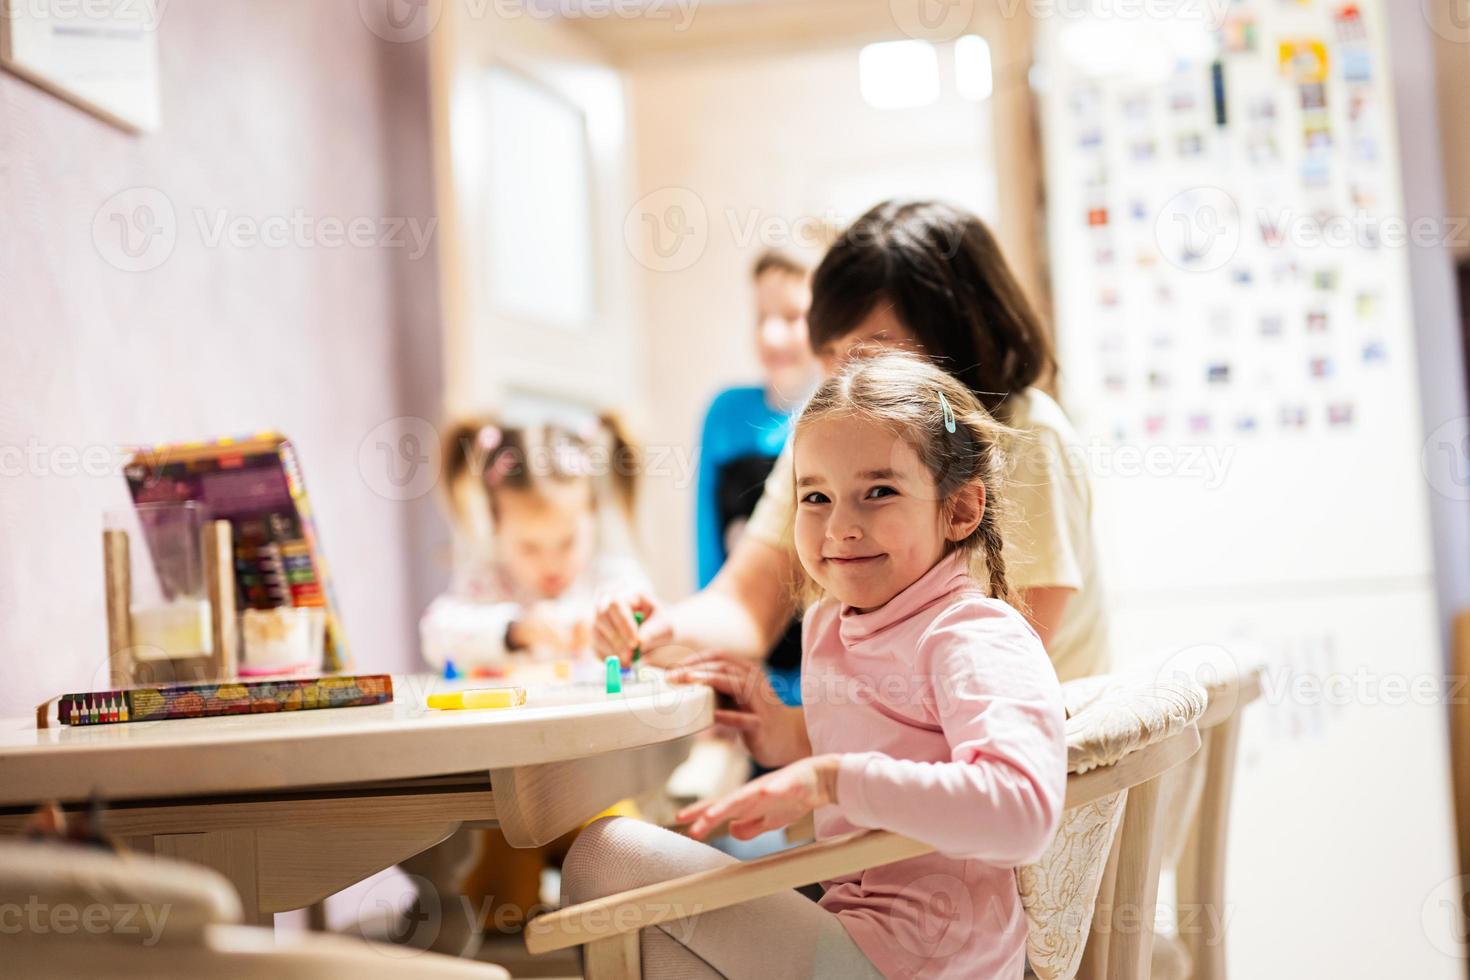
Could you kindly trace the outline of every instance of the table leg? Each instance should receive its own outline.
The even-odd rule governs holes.
[[[329,931],[324,902],[316,902],[307,907],[308,917],[308,928],[314,932],[325,932]]]
[[[199,833],[154,835],[153,850],[155,854],[206,866],[224,875],[239,892],[244,923],[257,925],[273,925],[273,910],[266,912],[262,907],[259,894],[258,832],[250,830],[230,830]]]

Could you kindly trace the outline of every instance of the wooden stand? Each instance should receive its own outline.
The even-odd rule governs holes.
[[[212,647],[211,664],[214,679],[226,679],[235,677],[238,667],[238,637],[232,528],[228,521],[216,520],[205,523],[201,530],[201,538],[206,594],[210,604]]]
[[[131,588],[129,537],[124,530],[103,530],[103,548],[110,684],[116,687],[129,685],[132,672],[132,651],[130,606]]]
[[[211,653],[165,659],[139,658],[133,640],[131,617],[131,589],[130,538],[125,530],[110,529],[103,532],[105,598],[108,632],[110,685],[121,688],[143,683],[220,680],[234,678],[238,664],[238,635],[236,620],[232,530],[228,521],[207,521],[200,530],[205,588],[210,607]]]
[[[1452,622],[1449,677],[1449,717],[1450,753],[1460,867],[1462,876],[1470,876],[1470,697],[1463,692],[1465,678],[1470,677],[1470,609],[1464,609],[1455,616]],[[1470,903],[1460,902],[1460,918],[1457,924],[1462,936],[1470,933]],[[1462,877],[1462,898],[1464,893],[1463,883],[1470,878]]]

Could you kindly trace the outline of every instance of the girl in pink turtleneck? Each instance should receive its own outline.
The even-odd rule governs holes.
[[[934,977],[1020,980],[1024,972],[1026,927],[1013,868],[1039,858],[1055,833],[1064,802],[1066,762],[1061,692],[1045,650],[1021,614],[1008,605],[997,492],[1003,430],[965,387],[924,360],[903,353],[858,360],[822,385],[802,413],[795,428],[796,548],[817,600],[803,622],[803,707],[784,708],[766,683],[758,664],[719,653],[698,654],[672,673],[676,681],[707,684],[737,701],[715,719],[740,731],[758,763],[777,769],[717,801],[695,804],[681,813],[689,838],[623,818],[594,823],[579,837],[563,869],[564,890],[572,903],[720,865],[732,860],[696,841],[726,822],[741,840],[791,824],[813,810],[819,839],[861,828],[886,829],[929,843],[937,852],[830,881],[819,904],[792,892],[669,923],[642,933],[644,977]],[[978,549],[986,559],[988,591],[970,576],[970,556]]]

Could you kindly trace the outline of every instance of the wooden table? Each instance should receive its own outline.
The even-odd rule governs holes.
[[[95,789],[108,801],[105,829],[133,849],[198,862],[222,872],[239,890],[248,921],[269,924],[272,914],[307,906],[445,839],[461,826],[500,826],[512,846],[534,846],[556,839],[617,801],[657,789],[687,753],[694,734],[713,724],[713,695],[708,688],[634,684],[612,697],[590,686],[556,685],[528,689],[528,704],[517,709],[437,712],[424,707],[425,694],[458,686],[422,676],[395,677],[395,703],[369,707],[37,730],[33,718],[0,720],[0,833],[15,833],[38,802],[53,800],[80,807]]]

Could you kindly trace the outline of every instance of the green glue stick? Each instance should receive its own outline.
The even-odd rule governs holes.
[[[634,612],[633,617],[637,626],[641,626],[645,620],[645,614],[641,612]],[[636,664],[641,656],[641,644],[634,649],[631,660],[631,664]]]
[[[620,694],[622,690],[622,683],[620,661],[617,656],[608,656],[605,661],[606,677],[606,691],[608,695]]]

